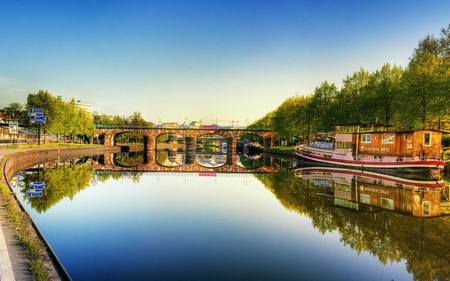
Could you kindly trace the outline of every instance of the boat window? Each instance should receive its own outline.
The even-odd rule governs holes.
[[[427,132],[429,133],[424,133],[424,145],[429,146],[431,145],[431,133]]]
[[[425,215],[431,215],[431,205],[430,201],[425,201],[423,202],[422,203],[422,207],[424,216]]]
[[[394,134],[392,133],[384,133],[382,136],[382,143],[385,144],[393,144],[394,142]]]
[[[364,143],[370,143],[371,141],[371,134],[362,134],[361,137],[361,142]]]
[[[360,194],[360,202],[363,203],[368,204],[372,203],[370,201],[370,195],[364,194]]]

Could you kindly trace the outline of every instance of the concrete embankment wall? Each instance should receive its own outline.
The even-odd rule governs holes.
[[[8,183],[15,174],[29,167],[42,163],[55,160],[80,156],[98,155],[108,153],[120,152],[121,147],[107,146],[100,146],[98,147],[80,147],[72,148],[74,147],[61,148],[41,149],[31,150],[21,153],[17,153],[9,156],[6,161],[4,167],[4,172],[5,178]]]
[[[99,155],[110,153],[121,152],[121,147],[105,146],[100,146],[98,147],[76,147],[40,149],[30,150],[9,155],[4,164],[3,168],[4,174],[4,178],[0,179],[0,183],[5,180],[8,184],[15,174],[25,169],[39,164],[60,159],[82,156]],[[58,273],[60,280],[71,280],[69,275],[49,244],[37,226],[32,219],[33,218],[27,216],[30,222],[32,228],[35,231],[36,235],[45,246],[44,252],[47,252],[49,258],[52,262],[53,267]],[[17,204],[20,205],[16,195],[15,194]],[[23,212],[24,208],[20,208]]]

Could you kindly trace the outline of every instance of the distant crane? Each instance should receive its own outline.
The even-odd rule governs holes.
[[[234,127],[234,123],[238,123],[240,121],[236,120],[221,120],[215,119],[217,120],[209,120],[212,121],[216,121],[216,123],[214,124],[218,125],[218,122],[231,122],[233,127]]]

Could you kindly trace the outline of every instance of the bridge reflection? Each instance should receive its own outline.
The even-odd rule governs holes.
[[[261,154],[260,166],[256,167],[246,167],[240,163],[239,155],[226,155],[226,160],[223,165],[215,167],[204,165],[204,162],[194,161],[187,161],[188,157],[186,154],[183,158],[184,153],[180,153],[181,159],[186,159],[176,163],[178,165],[170,166],[164,165],[156,161],[157,157],[157,151],[146,152],[144,151],[112,153],[97,156],[94,165],[95,170],[100,171],[135,172],[146,172],[187,173],[200,173],[204,176],[221,173],[241,173],[245,174],[252,173],[273,173],[279,171],[279,165],[276,165],[276,159],[270,157],[265,154]],[[125,157],[129,159],[126,161],[121,160]],[[151,154],[149,158],[149,153]]]

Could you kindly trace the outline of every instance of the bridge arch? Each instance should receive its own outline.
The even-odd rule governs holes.
[[[212,134],[221,136],[228,140],[229,144],[228,145],[232,150],[236,149],[236,143],[238,139],[244,135],[252,134],[262,137],[264,141],[264,148],[266,149],[274,145],[274,140],[276,133],[266,130],[238,129],[219,129],[181,128],[166,128],[146,127],[98,126],[95,131],[94,136],[103,136],[104,141],[103,144],[109,146],[113,146],[115,135],[127,132],[142,135],[144,140],[144,149],[147,153],[150,161],[154,159],[154,152],[156,148],[156,138],[163,134],[177,134],[186,138],[186,149],[189,150],[195,149],[195,145],[198,137],[203,135]],[[153,151],[153,159],[152,157],[152,150]]]

